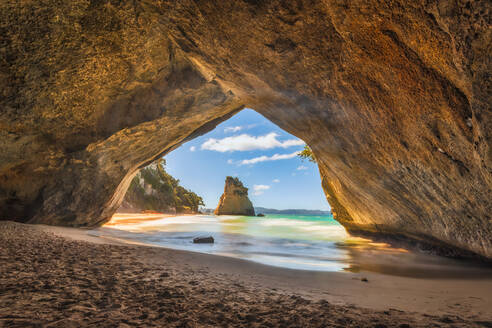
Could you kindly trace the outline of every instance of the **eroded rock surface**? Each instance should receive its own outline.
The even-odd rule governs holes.
[[[255,212],[252,204],[248,196],[248,188],[245,187],[239,179],[228,176],[225,181],[224,192],[221,196],[217,207],[214,212],[215,215],[236,215],[255,216]]]
[[[0,7],[0,218],[26,222],[74,226],[93,226],[106,222],[119,205],[135,171],[190,139],[209,130],[247,105],[309,144],[318,160],[323,186],[339,221],[351,231],[398,236],[451,247],[458,253],[468,251],[492,259],[492,173],[491,126],[492,114],[490,1],[277,1],[230,1],[216,2],[174,1],[14,1],[1,0]]]
[[[173,214],[178,213],[183,213],[192,214],[197,213],[200,205],[204,205],[202,198],[192,191],[187,189],[180,185],[179,181],[166,172],[166,161],[162,158],[140,170],[132,180],[123,200],[117,211],[121,213],[137,213],[144,211],[167,213]]]

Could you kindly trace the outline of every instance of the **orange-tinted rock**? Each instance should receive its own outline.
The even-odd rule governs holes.
[[[248,105],[286,130],[311,145],[319,164],[323,186],[339,221],[351,231],[404,237],[492,258],[492,122],[490,1],[331,1],[153,1],[44,1],[0,2],[0,218],[20,221],[72,226],[96,226],[108,220],[119,205],[135,171],[184,142],[207,131]]]
[[[215,215],[234,215],[255,216],[255,212],[252,204],[248,196],[248,188],[245,187],[239,179],[228,176],[225,181],[224,193],[221,196],[217,207],[214,212]]]

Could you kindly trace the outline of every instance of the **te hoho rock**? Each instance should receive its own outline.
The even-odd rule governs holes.
[[[248,196],[248,188],[244,187],[243,183],[239,179],[228,176],[225,181],[224,191],[219,200],[218,206],[216,208],[214,212],[215,215],[232,215],[255,216],[254,208]]]
[[[321,174],[323,187],[337,218],[350,232],[404,238],[446,249],[457,255],[471,253],[492,259],[492,237],[491,62],[490,1],[374,1],[190,1],[107,1],[1,0],[0,5],[0,219],[68,226],[97,226],[107,221],[118,207],[133,175],[141,168],[185,142],[208,131],[248,105],[285,130],[304,140],[314,151]]]

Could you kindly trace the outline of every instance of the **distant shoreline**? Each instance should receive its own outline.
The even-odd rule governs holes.
[[[256,213],[271,214],[279,214],[300,215],[332,215],[331,211],[318,210],[296,209],[291,209],[281,210],[268,208],[260,207],[255,207],[255,209]]]
[[[332,215],[331,211],[318,210],[298,209],[291,209],[281,210],[269,208],[261,207],[254,207],[256,214],[273,214],[296,215],[304,215],[323,216]],[[213,214],[214,209],[204,208],[200,210],[205,214]]]

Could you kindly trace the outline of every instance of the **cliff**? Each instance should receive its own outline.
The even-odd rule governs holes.
[[[228,176],[225,181],[224,193],[221,196],[217,207],[214,212],[215,215],[237,215],[254,216],[255,212],[252,204],[248,197],[248,188],[244,187],[242,183],[239,179]]]
[[[122,204],[118,210],[119,212],[132,211],[153,210],[168,213],[197,213],[200,205],[204,205],[202,198],[193,192],[179,185],[179,180],[175,179],[165,171],[165,159],[160,159],[154,163],[140,170],[132,180],[129,188],[126,193]]]
[[[185,142],[206,132],[248,105],[288,132],[304,140],[312,149],[318,162],[323,187],[337,220],[351,232],[410,239],[454,250],[456,255],[472,253],[492,259],[492,81],[489,74],[492,39],[490,28],[491,1],[422,1],[418,0],[290,1],[124,1],[5,1],[0,1],[0,219],[68,226],[97,226],[107,221],[120,205],[135,172]]]

